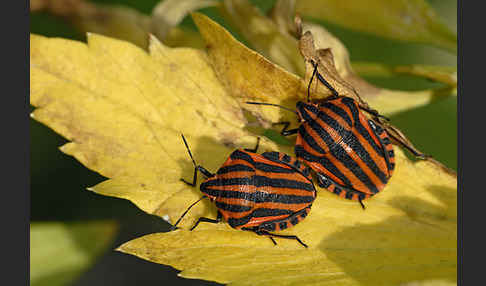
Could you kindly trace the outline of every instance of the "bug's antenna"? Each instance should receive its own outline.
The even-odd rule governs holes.
[[[251,102],[245,102],[246,104],[261,105],[274,106],[279,107],[285,110],[295,113],[297,115],[298,115],[296,111],[293,110],[280,105],[268,103]]]
[[[192,207],[198,203],[203,199],[207,197],[206,196],[202,196],[202,197],[188,207],[188,209],[186,209],[186,210],[180,217],[176,222],[171,228],[171,230],[173,230],[177,228],[177,226],[182,219]]]
[[[196,168],[197,168],[197,165],[193,157],[189,147],[185,138],[183,134],[181,133],[182,138],[188,152],[193,163]]]
[[[317,64],[315,64],[311,59],[311,63],[314,67],[314,70],[309,82],[307,90],[307,95],[308,93],[307,100],[308,104],[310,101],[310,87],[313,79],[317,72]]]

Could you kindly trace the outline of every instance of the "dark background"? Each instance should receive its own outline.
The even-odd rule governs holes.
[[[67,222],[112,219],[119,222],[119,231],[113,243],[83,275],[73,285],[147,285],[156,283],[160,285],[218,285],[207,281],[183,279],[176,276],[178,271],[167,266],[152,263],[112,250],[124,242],[148,233],[168,231],[168,224],[161,219],[144,213],[129,201],[102,196],[85,190],[86,187],[92,186],[104,180],[99,174],[89,171],[73,158],[62,153],[57,148],[68,142],[45,126],[30,119],[31,155],[31,221],[63,221]],[[393,123],[403,130],[421,151],[432,155],[453,169],[457,169],[457,130],[456,97],[450,97],[413,110],[394,115],[391,119]],[[418,45],[401,43],[355,32],[322,22],[328,29],[344,43],[349,50],[352,61],[372,61],[390,64],[423,64],[456,65],[456,56],[434,48]],[[43,35],[69,38],[84,41],[85,36],[59,18],[43,13],[31,13],[30,18],[30,32]],[[437,84],[420,78],[401,76],[393,78],[365,78],[372,83],[383,87],[404,90],[418,90],[437,86]],[[449,26],[455,31],[457,19],[456,1],[429,1]],[[142,1],[131,0],[119,1],[94,1],[95,2],[123,4],[149,14],[158,1],[154,0]],[[217,21],[222,21],[214,9],[201,10]],[[259,6],[264,10],[272,6],[273,1],[264,1]],[[196,29],[189,16],[182,24]]]

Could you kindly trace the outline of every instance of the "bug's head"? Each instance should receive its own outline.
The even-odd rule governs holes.
[[[214,202],[216,198],[216,197],[209,192],[208,189],[204,188],[201,185],[200,190],[209,200],[209,201]]]
[[[314,103],[309,102],[307,103],[302,101],[298,101],[296,105],[297,113],[299,117],[302,121],[306,121],[313,120],[317,117],[317,114],[319,111],[318,105]]]

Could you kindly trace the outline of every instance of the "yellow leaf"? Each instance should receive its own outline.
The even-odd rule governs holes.
[[[97,221],[93,222],[61,223],[59,222],[35,222],[30,224],[30,285],[35,286],[48,285],[53,286],[70,284],[84,270],[90,265],[101,252],[105,250],[112,241],[116,232],[117,227],[115,223],[110,221]]]
[[[349,1],[341,1],[327,0],[323,1],[307,0],[296,1],[296,11],[302,15],[334,23],[347,28],[365,32],[388,38],[404,41],[429,44],[451,51],[455,53],[457,50],[457,36],[444,25],[440,18],[426,1],[422,0],[377,0],[363,1],[359,0]]]
[[[197,163],[212,171],[216,171],[235,147],[254,147],[257,135],[251,133],[243,109],[251,109],[243,101],[252,100],[286,104],[305,98],[307,85],[304,80],[285,71],[235,40],[228,32],[205,16],[195,13],[193,17],[208,47],[208,52],[185,48],[168,48],[152,37],[148,53],[129,43],[91,34],[87,44],[61,39],[52,39],[31,35],[30,59],[31,67],[31,104],[37,107],[32,117],[47,125],[71,141],[62,147],[62,151],[73,156],[86,166],[110,179],[89,189],[101,194],[128,199],[145,211],[174,223],[190,204],[200,198],[201,193],[179,181],[181,177],[190,180],[193,174],[193,167],[180,136],[184,132]],[[278,240],[277,247],[267,238],[243,231],[233,230],[226,224],[203,224],[192,232],[187,230],[200,216],[215,217],[217,209],[207,201],[197,204],[180,223],[182,230],[145,236],[122,245],[120,250],[154,262],[167,264],[183,271],[181,276],[242,285],[308,284],[365,285],[390,284],[436,279],[454,281],[456,257],[456,178],[439,170],[429,162],[410,163],[399,148],[395,148],[397,160],[396,172],[383,192],[366,201],[367,208],[364,212],[356,202],[348,201],[321,189],[308,217],[296,226],[281,233],[297,235],[311,247],[305,249],[294,241]],[[289,114],[269,109],[253,110],[264,121],[273,122]],[[271,150],[292,154],[291,147],[279,145],[262,138],[260,152]]]

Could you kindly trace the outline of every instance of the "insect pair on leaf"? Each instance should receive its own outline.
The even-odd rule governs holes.
[[[270,232],[282,230],[294,225],[306,217],[316,196],[316,192],[311,175],[311,170],[315,173],[319,186],[344,198],[358,201],[364,210],[363,201],[381,191],[385,186],[392,175],[395,167],[395,161],[392,143],[399,144],[413,153],[416,157],[424,159],[429,157],[417,151],[400,131],[388,123],[388,119],[369,107],[357,94],[359,100],[339,95],[337,91],[318,73],[316,63],[312,62],[314,70],[307,89],[308,94],[307,102],[297,101],[297,111],[278,105],[269,103],[247,102],[249,104],[276,106],[295,113],[300,121],[299,128],[289,129],[290,122],[274,123],[284,125],[281,134],[287,136],[297,134],[295,149],[296,159],[277,151],[257,154],[258,143],[254,149],[239,149],[233,152],[215,175],[195,162],[184,136],[182,137],[194,165],[194,175],[192,183],[182,180],[191,187],[196,185],[198,170],[207,178],[199,187],[204,196],[188,208],[174,225],[174,229],[190,208],[204,198],[209,198],[218,209],[217,220],[201,217],[191,229],[192,230],[201,222],[217,223],[224,219],[231,227],[267,236],[276,244],[274,237],[293,239],[307,247],[296,235],[279,235]],[[314,76],[334,94],[320,102],[314,103],[310,101],[310,87]],[[372,118],[368,119],[362,111],[368,113]]]

